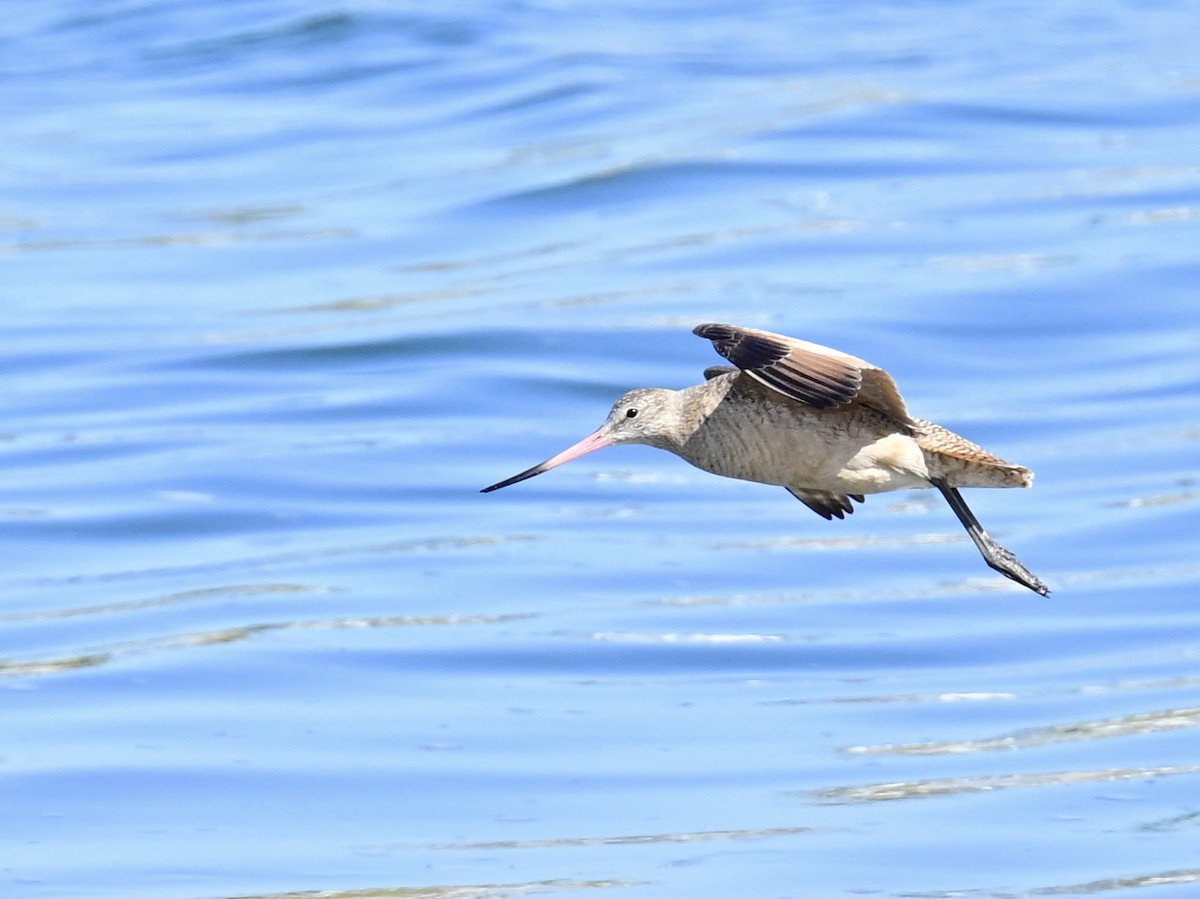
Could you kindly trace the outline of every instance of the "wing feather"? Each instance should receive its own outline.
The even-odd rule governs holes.
[[[827,520],[834,518],[844,519],[845,515],[853,513],[854,509],[851,499],[861,503],[866,499],[863,495],[855,494],[836,494],[828,492],[803,490],[789,488],[785,488],[791,494],[813,511]]]
[[[816,410],[836,409],[857,401],[870,406],[905,425],[910,421],[904,402],[890,375],[885,371],[858,358],[821,345],[764,331],[726,324],[708,323],[694,328],[694,333],[711,341],[718,353],[752,378],[783,396]]]

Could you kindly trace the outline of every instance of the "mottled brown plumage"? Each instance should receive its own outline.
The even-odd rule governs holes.
[[[843,518],[869,494],[908,488],[935,487],[942,493],[991,568],[1045,596],[1049,591],[1043,583],[982,529],[957,490],[961,487],[1029,487],[1033,472],[1002,459],[940,425],[910,416],[901,395],[889,373],[859,358],[820,345],[759,330],[724,324],[705,324],[694,329],[733,365],[706,368],[704,383],[680,390],[649,388],[631,391],[617,401],[602,428],[561,454],[482,491],[489,492],[526,479],[604,446],[636,442],[669,450],[695,466],[719,475],[781,486],[823,518]]]

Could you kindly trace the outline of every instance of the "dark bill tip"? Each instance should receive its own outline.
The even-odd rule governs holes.
[[[482,489],[480,493],[488,493],[514,484],[533,477],[547,470],[544,464],[540,464],[525,471]]]

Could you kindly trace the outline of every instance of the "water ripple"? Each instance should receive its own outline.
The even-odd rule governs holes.
[[[944,742],[933,741],[909,744],[889,744],[874,746],[852,746],[842,750],[849,755],[934,755],[1022,749],[1075,741],[1103,739],[1184,729],[1200,726],[1200,708],[1185,708],[1133,714],[1109,719],[1054,725],[1023,730],[1015,734],[981,739]]]
[[[835,804],[882,802],[1014,789],[1064,786],[1082,783],[1106,782],[1176,776],[1200,773],[1200,765],[1145,767],[1055,772],[1032,772],[1002,775],[984,775],[895,782],[861,786],[841,787],[817,791],[813,795],[819,802]]]

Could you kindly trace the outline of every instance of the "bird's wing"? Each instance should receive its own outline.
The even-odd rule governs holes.
[[[861,503],[865,502],[865,496],[858,494],[838,494],[827,492],[795,489],[790,487],[785,489],[809,508],[827,520],[834,518],[843,519],[846,514],[852,514],[854,510],[851,499]]]
[[[695,327],[694,333],[711,341],[718,352],[753,379],[786,397],[817,410],[835,409],[856,401],[874,408],[899,422],[908,424],[909,416],[903,400],[893,380],[887,372],[861,359],[821,345],[764,331],[725,324],[709,323]]]

